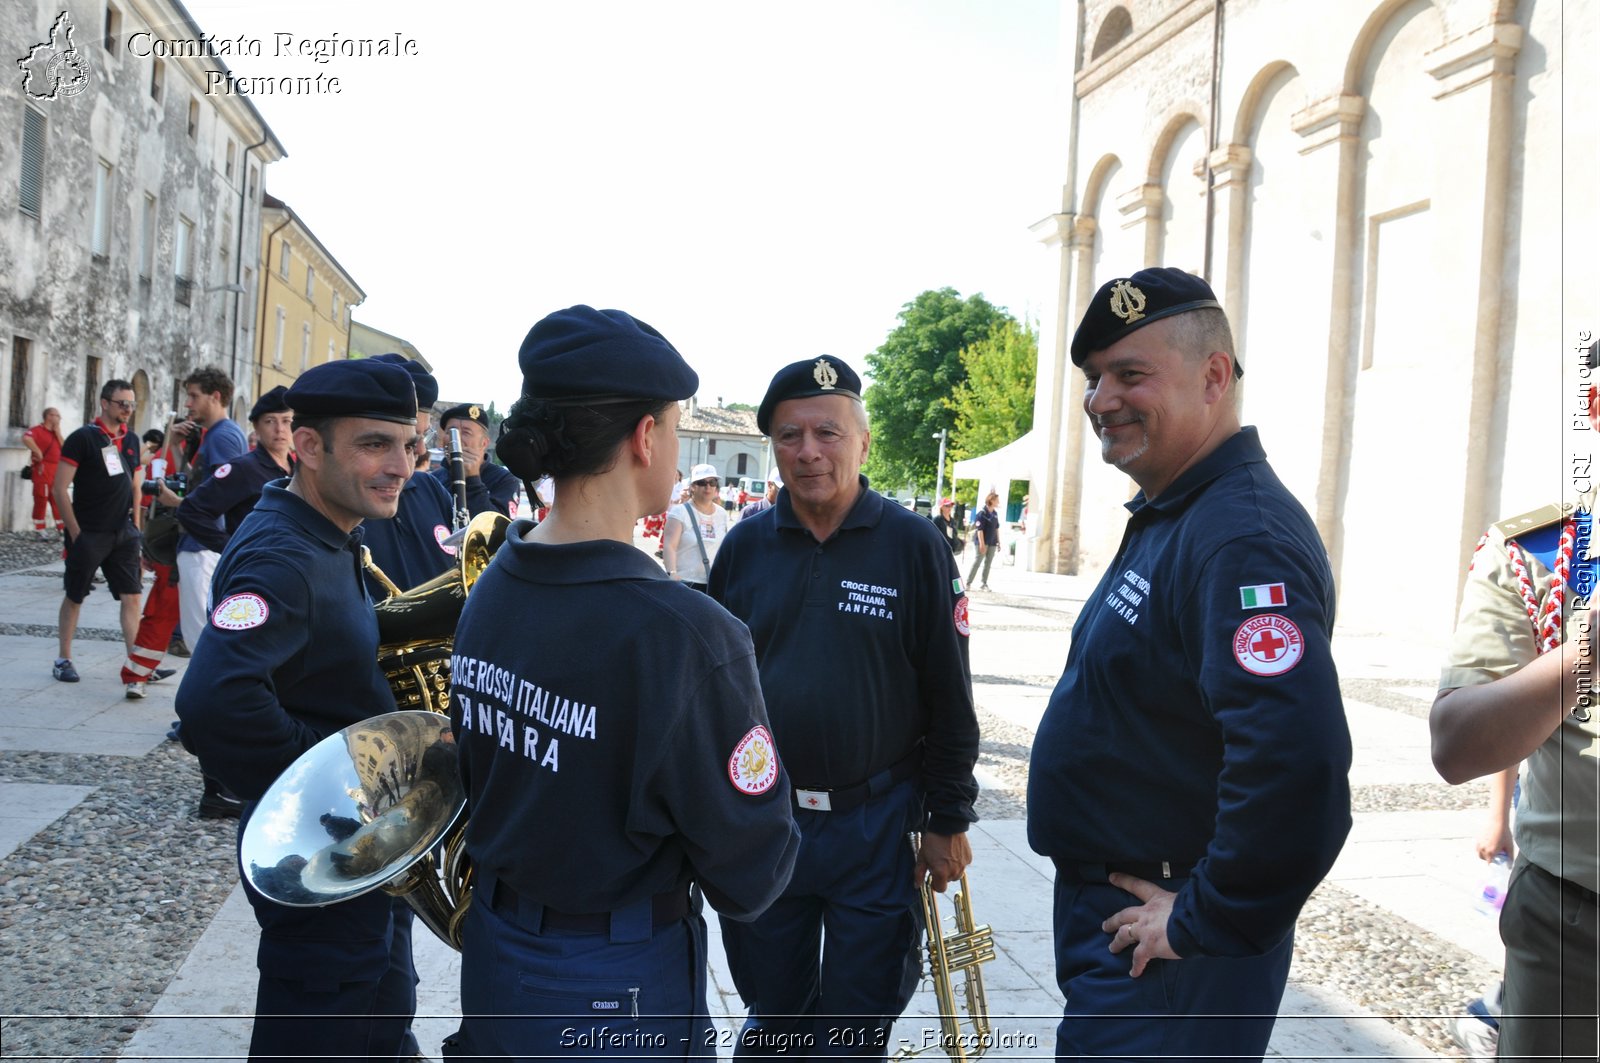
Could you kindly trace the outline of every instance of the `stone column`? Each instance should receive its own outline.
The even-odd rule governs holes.
[[[1056,284],[1052,296],[1052,310],[1040,320],[1033,430],[1037,444],[1030,487],[1030,518],[1034,555],[1031,562],[1034,571],[1057,572],[1059,554],[1057,548],[1063,490],[1061,459],[1064,395],[1070,364],[1067,355],[1071,326],[1069,317],[1074,263],[1069,240],[1076,218],[1071,213],[1052,214],[1029,227],[1048,251],[1055,251]]]
[[[1366,108],[1365,98],[1351,94],[1338,94],[1313,102],[1292,117],[1292,128],[1305,139],[1299,153],[1308,157],[1316,153],[1336,170],[1336,196],[1329,229],[1334,235],[1329,311],[1322,447],[1314,520],[1328,550],[1336,579],[1339,573],[1342,550],[1341,506],[1347,492],[1349,439],[1354,417],[1354,377],[1359,339],[1353,263],[1362,221],[1356,206],[1359,198],[1361,124]]]
[[[1441,161],[1440,179],[1435,182],[1437,203],[1442,217],[1479,218],[1479,228],[1455,237],[1467,249],[1477,240],[1476,318],[1472,344],[1469,424],[1480,427],[1468,434],[1463,502],[1458,541],[1458,571],[1464,572],[1480,533],[1497,517],[1509,394],[1497,381],[1510,372],[1512,353],[1502,339],[1508,200],[1516,132],[1513,126],[1515,60],[1523,39],[1523,27],[1511,22],[1486,23],[1423,55],[1427,72],[1437,80],[1438,123],[1441,128],[1469,131],[1472,150]]]
[[[1213,284],[1233,328],[1239,364],[1248,364],[1243,352],[1244,256],[1247,239],[1249,182],[1254,158],[1249,147],[1242,144],[1231,144],[1218,148],[1208,159],[1214,196],[1214,212],[1212,221],[1213,263],[1221,263],[1220,275]]]
[[[1115,201],[1117,211],[1127,219],[1122,222],[1122,228],[1131,229],[1143,224],[1143,268],[1160,266],[1162,236],[1161,227],[1163,211],[1166,201],[1165,193],[1159,184],[1150,183],[1137,186],[1118,195]]]

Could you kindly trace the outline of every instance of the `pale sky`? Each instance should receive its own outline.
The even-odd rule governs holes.
[[[338,76],[341,93],[253,98],[290,157],[267,168],[266,189],[292,206],[369,295],[356,319],[410,340],[435,366],[444,397],[509,404],[520,386],[515,353],[529,327],[547,312],[576,303],[627,310],[663,331],[701,375],[700,401],[758,401],[774,370],[790,361],[830,352],[862,369],[906,302],[925,289],[947,285],[1037,318],[1054,275],[1052,259],[1027,226],[1058,209],[1066,124],[1058,66],[1060,0],[816,0],[802,4],[600,0],[474,4],[413,0],[263,3],[258,0],[184,0],[204,33],[260,40],[262,55],[226,59],[239,77]],[[419,54],[394,58],[335,56],[325,63],[274,53],[281,39],[393,37],[415,38]]]

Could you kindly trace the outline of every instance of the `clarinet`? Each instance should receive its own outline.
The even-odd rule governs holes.
[[[452,427],[449,431],[450,452],[449,458],[455,504],[453,530],[458,531],[466,527],[470,519],[468,508],[465,465],[461,447],[460,431]]]

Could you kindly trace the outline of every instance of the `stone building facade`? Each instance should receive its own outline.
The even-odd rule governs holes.
[[[181,378],[202,365],[220,366],[236,381],[235,412],[248,411],[251,394],[253,265],[259,260],[260,206],[264,167],[286,156],[283,148],[247,97],[205,93],[206,72],[225,68],[214,55],[158,55],[157,39],[203,37],[182,6],[161,0],[28,0],[0,5],[0,53],[25,62],[0,77],[0,408],[6,415],[0,431],[0,528],[22,529],[28,521],[27,484],[16,475],[27,458],[19,436],[52,405],[62,411],[64,430],[71,431],[98,412],[98,388],[112,378],[131,380],[139,403],[133,424],[140,430],[163,423],[168,412],[181,407]]]
[[[764,479],[770,464],[770,449],[756,424],[756,415],[753,411],[728,409],[721,406],[702,406],[691,396],[677,429],[680,446],[679,464],[686,475],[693,464],[707,463],[715,467],[724,483],[735,482],[741,477]],[[724,498],[731,497],[724,490]]]
[[[1051,255],[1051,308],[1042,321],[1035,425],[1040,442],[1033,502],[1036,568],[1064,573],[1101,567],[1115,555],[1133,485],[1103,462],[1082,410],[1083,380],[1067,356],[1071,333],[1099,284],[1149,265],[1178,266],[1208,277],[1233,321],[1241,364],[1243,421],[1259,425],[1271,462],[1317,521],[1340,581],[1340,619],[1354,629],[1450,631],[1464,566],[1488,523],[1559,498],[1569,485],[1561,432],[1575,402],[1576,347],[1598,327],[1600,200],[1592,191],[1600,149],[1600,114],[1588,69],[1600,39],[1600,5],[1564,5],[1557,0],[1374,0],[1322,5],[1265,0],[1066,0],[1062,12],[1071,63],[1062,208],[1034,227]]]

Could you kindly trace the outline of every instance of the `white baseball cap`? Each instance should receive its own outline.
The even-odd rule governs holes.
[[[712,464],[697,464],[692,467],[688,480],[692,483],[707,479],[716,479],[720,481],[720,475]]]

